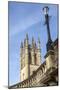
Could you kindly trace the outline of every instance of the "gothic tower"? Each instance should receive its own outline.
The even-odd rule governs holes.
[[[37,47],[35,40],[34,42],[34,38],[32,38],[32,44],[29,44],[29,41],[28,34],[26,34],[26,39],[25,37],[24,43],[21,43],[21,47],[20,51],[21,49],[20,53],[20,57],[21,65],[20,63],[21,67],[20,77],[21,75],[20,79],[21,77],[21,81],[22,81],[30,77],[34,72],[35,71],[36,71],[41,64],[41,58],[40,45],[40,41],[38,38],[38,45]]]

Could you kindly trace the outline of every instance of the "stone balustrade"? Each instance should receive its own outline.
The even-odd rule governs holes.
[[[14,87],[17,88],[30,87],[34,87],[36,84],[41,78],[40,78],[43,74],[44,76],[44,74],[46,71],[46,62],[45,62],[32,74],[34,75],[31,75],[29,79],[27,79],[13,86],[14,89]],[[39,76],[39,80],[38,78]]]
[[[10,87],[10,88],[25,88],[25,87],[35,87],[35,86],[41,86],[41,82],[40,82],[41,80],[46,77],[46,71],[48,71],[46,67],[46,62],[44,62],[43,64],[41,64],[41,66],[30,77],[31,77],[21,82],[16,84],[17,84]],[[49,72],[50,72],[50,71]],[[39,82],[40,82],[40,83]],[[39,84],[39,85],[38,85]]]

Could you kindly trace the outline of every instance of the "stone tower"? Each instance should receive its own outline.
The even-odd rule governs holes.
[[[28,34],[26,34],[26,37],[23,44],[22,42],[21,45],[20,51],[21,49],[20,54],[21,68],[20,76],[21,80],[22,81],[23,81],[31,76],[34,72],[35,71],[36,71],[41,64],[41,58],[40,45],[40,41],[38,38],[38,45],[37,47],[35,40],[34,42],[34,38],[32,38],[32,44],[29,44],[29,41]]]

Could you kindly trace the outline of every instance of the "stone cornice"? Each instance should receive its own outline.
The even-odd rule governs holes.
[[[50,55],[54,55],[54,51],[53,50],[49,50],[44,57],[46,58],[47,57]]]

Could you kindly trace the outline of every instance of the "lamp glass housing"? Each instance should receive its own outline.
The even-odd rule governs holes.
[[[48,14],[49,8],[47,6],[43,8],[44,14],[44,15]]]

